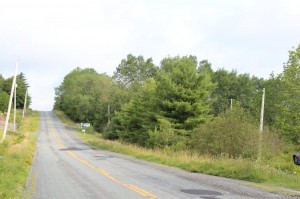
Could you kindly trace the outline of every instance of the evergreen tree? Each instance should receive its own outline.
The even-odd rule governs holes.
[[[29,86],[27,82],[27,80],[24,74],[22,73],[20,73],[16,78],[17,89],[16,96],[16,107],[19,109],[23,109],[25,101],[25,98],[26,92]],[[11,77],[3,81],[2,86],[2,90],[8,94],[9,95],[10,95],[13,78],[14,77]],[[28,108],[31,103],[31,97],[29,94],[27,97],[27,106]]]
[[[158,74],[157,79],[157,85],[156,94],[158,99],[157,103],[160,111],[159,113],[160,117],[168,120],[173,126],[177,130],[178,134],[189,135],[189,131],[196,127],[198,125],[207,121],[211,117],[209,114],[213,100],[211,94],[216,85],[211,82],[210,71],[204,70],[198,73],[197,58],[193,56],[183,57],[166,58],[161,61],[161,70]]]
[[[122,108],[120,112],[118,112],[113,120],[113,125],[111,131],[107,137],[112,139],[118,138],[131,143],[136,143],[144,147],[149,137],[149,131],[153,130],[155,126],[156,122],[156,114],[157,112],[155,95],[156,83],[153,78],[149,78],[144,85],[135,96],[131,99],[129,103],[125,104]]]

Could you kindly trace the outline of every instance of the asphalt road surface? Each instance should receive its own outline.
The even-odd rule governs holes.
[[[180,198],[195,198],[210,199],[233,198],[287,198],[287,196],[260,189],[252,186],[247,182],[200,174],[192,173],[169,167],[146,162],[122,155],[101,150],[97,150],[90,147],[81,141],[79,136],[75,134],[73,129],[62,124],[52,112],[40,112],[40,129],[38,133],[37,146],[33,164],[28,184],[26,197],[37,199],[83,199],[87,198],[96,199],[107,199],[114,198],[118,199],[155,198],[171,199]]]

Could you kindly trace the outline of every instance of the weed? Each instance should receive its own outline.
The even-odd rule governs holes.
[[[124,143],[117,141],[112,141],[103,139],[102,135],[97,133],[90,134],[86,133],[84,136],[81,131],[75,131],[81,136],[84,141],[97,148],[127,155],[141,159],[157,163],[175,167],[185,170],[197,173],[202,173],[230,178],[243,180],[260,183],[264,183],[279,186],[300,190],[300,167],[295,166],[291,158],[291,154],[296,150],[295,146],[289,145],[282,149],[285,151],[277,151],[276,155],[270,153],[266,153],[260,162],[254,161],[250,158],[243,158],[243,156],[232,158],[226,153],[216,156],[204,154],[200,155],[196,152],[185,150],[177,151],[167,149],[169,148],[161,149],[148,149],[131,144]]]
[[[128,144],[115,141],[104,140],[100,134],[89,134],[83,135],[80,131],[76,132],[82,137],[82,139],[91,145],[98,148],[131,156],[141,159],[157,163],[175,167],[185,170],[197,173],[202,173],[230,178],[243,180],[260,183],[264,183],[296,189],[300,190],[300,168],[294,165],[290,157],[287,161],[286,156],[277,158],[259,163],[250,159],[242,158],[238,158],[234,159],[227,156],[220,157],[210,156],[208,155],[204,156],[188,151],[177,151],[154,149],[146,149],[132,144]],[[273,165],[269,163],[273,161]]]
[[[0,160],[0,198],[6,199],[7,198],[22,198],[24,188],[26,184],[26,180],[29,173],[29,169],[32,163],[32,159],[34,154],[35,144],[36,137],[31,136],[29,132],[36,132],[39,124],[39,116],[37,112],[31,112],[30,110],[30,114],[22,120],[18,129],[16,133],[12,132],[8,132],[8,135],[2,144],[0,144],[0,156],[3,156]]]

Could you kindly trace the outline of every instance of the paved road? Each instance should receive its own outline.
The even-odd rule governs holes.
[[[74,129],[64,126],[55,116],[52,112],[40,112],[40,130],[38,134],[37,146],[28,186],[29,198],[40,199],[83,199],[88,198],[95,199],[126,198],[130,199],[141,198],[197,198],[210,199],[233,198],[284,198],[285,196],[261,190],[251,186],[246,182],[217,177],[200,174],[191,173],[168,167],[150,163],[125,156],[101,150],[96,150],[81,142],[79,137],[73,133]]]

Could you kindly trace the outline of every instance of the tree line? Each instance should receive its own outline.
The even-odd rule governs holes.
[[[268,126],[264,138],[267,144],[274,146],[279,139],[293,143],[299,143],[300,131],[300,45],[295,49],[289,51],[289,57],[283,68],[283,72],[277,75],[273,74],[267,79],[260,78],[246,74],[240,74],[235,70],[229,71],[222,68],[214,71],[208,60],[198,61],[197,56],[185,56],[165,57],[157,67],[151,58],[146,59],[142,56],[127,55],[121,62],[112,76],[97,73],[94,69],[90,68],[83,69],[78,67],[66,75],[60,86],[55,89],[55,100],[54,109],[62,111],[73,120],[77,122],[90,122],[95,130],[108,139],[117,139],[125,142],[137,144],[141,146],[153,148],[168,148],[174,150],[194,150],[200,153],[218,154],[225,153],[233,157],[239,156],[254,157],[257,149],[258,131],[258,125],[261,103],[262,89],[266,88],[265,115],[265,125]]]
[[[0,112],[7,112],[7,110],[9,102],[9,97],[10,95],[13,78],[14,77],[12,77],[5,79],[0,73]],[[25,95],[27,90],[29,86],[27,82],[27,80],[24,74],[22,73],[20,73],[16,78],[17,89],[16,96],[16,105],[17,109],[23,109],[25,101]],[[31,99],[30,95],[28,95],[27,102],[26,106],[29,107],[31,103]]]

